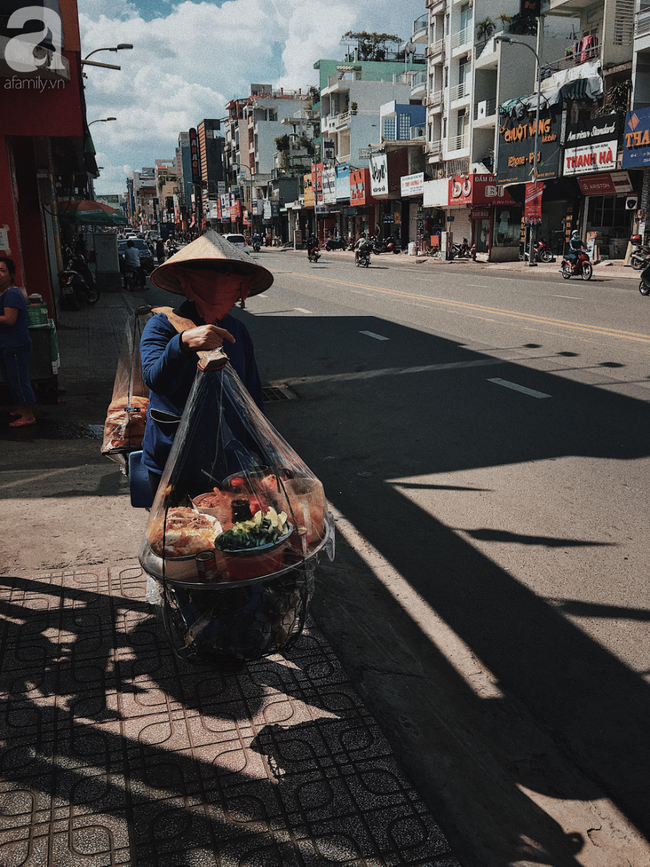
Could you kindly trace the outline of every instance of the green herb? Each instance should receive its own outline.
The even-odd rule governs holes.
[[[257,548],[276,541],[287,532],[287,516],[284,511],[278,514],[272,506],[264,516],[259,510],[251,520],[238,522],[218,536],[217,545],[222,551],[231,551]]]

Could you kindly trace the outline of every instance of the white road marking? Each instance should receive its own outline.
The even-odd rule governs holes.
[[[486,284],[468,284],[467,283],[468,287],[479,288],[488,288],[490,287]]]
[[[361,334],[371,337],[375,339],[383,341],[385,340],[389,340],[391,338],[386,337],[370,331],[360,331]]]
[[[580,297],[576,296],[572,296],[558,295],[556,294],[551,297],[570,299],[573,300],[581,300]]]
[[[492,378],[487,380],[489,381],[502,386],[528,395],[539,399],[552,397],[551,395],[534,390],[500,378]]]
[[[313,384],[323,382],[330,383],[334,381],[343,382],[347,381],[364,380],[386,376],[407,375],[436,371],[453,370],[459,370],[467,368],[505,364],[511,362],[502,359],[491,358],[469,361],[442,363],[400,368],[399,367],[342,373],[338,374],[329,374],[290,378],[283,380],[289,385]]]
[[[302,308],[295,308],[293,309],[297,311],[306,314],[310,314],[313,312],[312,311]]]

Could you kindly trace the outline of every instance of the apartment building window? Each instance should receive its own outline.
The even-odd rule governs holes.
[[[391,140],[391,141],[396,139],[396,122],[395,118],[383,118],[382,123],[382,136],[384,140]]]
[[[444,66],[444,82],[443,87],[446,89],[448,87],[449,81],[448,71],[448,67]]]
[[[409,114],[399,114],[399,140],[406,140],[410,138],[411,119]]]
[[[445,139],[447,138],[447,119],[445,116],[443,119],[443,129],[442,138]]]
[[[450,30],[450,17],[448,12],[445,17],[445,25],[444,29],[445,35],[448,35]]]
[[[427,138],[429,142],[433,142],[433,125],[434,124],[430,123],[428,125],[428,129]]]
[[[469,30],[471,29],[472,19],[472,9],[468,2],[461,5],[460,14],[460,30],[469,38]]]
[[[469,91],[469,85],[471,74],[471,65],[465,57],[459,60],[458,77],[459,84],[458,93],[459,97],[466,95]]]

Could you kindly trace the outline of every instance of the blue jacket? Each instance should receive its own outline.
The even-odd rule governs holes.
[[[0,315],[5,315],[5,308],[16,308],[18,312],[17,320],[13,326],[4,324],[0,325],[0,348],[5,349],[32,345],[28,327],[27,305],[21,290],[16,287],[9,287],[4,293],[0,294]]]
[[[143,443],[143,464],[149,470],[161,475],[171,448],[177,427],[173,425],[160,425],[150,417],[151,410],[158,410],[180,417],[189,396],[197,369],[198,357],[196,353],[185,353],[181,348],[180,335],[164,314],[157,314],[150,319],[144,329],[141,341],[141,355],[143,379],[150,390],[148,414]],[[258,406],[263,410],[262,389],[251,337],[245,325],[239,320],[229,314],[215,324],[230,331],[236,343],[224,342],[223,348],[232,366]],[[206,324],[198,315],[194,303],[186,300],[178,310],[179,315],[193,321],[197,326]]]

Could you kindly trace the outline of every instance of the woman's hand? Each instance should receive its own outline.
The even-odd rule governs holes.
[[[220,348],[225,340],[235,344],[235,339],[229,331],[214,325],[204,325],[182,332],[180,339],[183,351],[188,352],[195,352]]]

